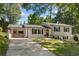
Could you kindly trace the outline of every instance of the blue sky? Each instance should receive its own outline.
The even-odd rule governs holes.
[[[18,24],[23,24],[24,22],[28,23],[28,16],[33,13],[35,13],[31,10],[27,11],[26,10],[25,8],[21,8],[21,17],[18,22]],[[47,11],[46,13],[41,15],[43,17],[44,17],[49,14]],[[55,10],[51,11],[54,12],[56,11],[57,12],[56,8]]]
[[[20,18],[18,23],[21,24],[23,24],[25,20],[26,24],[28,22],[28,18],[29,14],[33,13],[33,11],[31,10],[27,11],[23,8],[21,8],[21,18]]]
[[[31,10],[27,11],[26,10],[25,8],[21,8],[21,18],[19,19],[18,24],[23,24],[25,20],[26,23],[28,23],[28,16],[33,13],[35,13]],[[41,15],[41,17],[46,17],[44,16],[48,15],[48,12],[46,12],[46,13]]]

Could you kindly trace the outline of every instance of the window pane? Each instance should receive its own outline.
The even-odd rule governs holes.
[[[68,39],[68,36],[63,36],[63,39]]]
[[[41,30],[39,28],[38,30],[38,34],[41,34]]]
[[[21,31],[18,31],[19,34],[23,34],[25,32]]]
[[[60,27],[54,27],[54,31],[60,32]]]
[[[43,33],[43,28],[42,30],[42,35]]]
[[[34,34],[34,29],[32,29],[32,34]]]
[[[15,32],[17,31],[13,31],[13,34],[17,33]]]
[[[32,29],[32,34],[43,34],[43,29]]]
[[[69,28],[65,28],[64,26],[64,32],[69,32]]]
[[[37,34],[37,29],[33,30],[35,31],[35,34]]]
[[[43,34],[43,29],[38,29],[38,34]]]
[[[32,34],[37,34],[37,29],[32,29]]]

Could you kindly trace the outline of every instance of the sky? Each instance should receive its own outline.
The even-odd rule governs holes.
[[[28,10],[27,12],[25,8],[21,8],[21,17],[18,22],[18,24],[23,24],[24,22],[28,23],[28,17],[29,15],[34,13],[34,11],[32,10]],[[41,17],[46,17],[46,15],[50,14],[46,11],[46,13],[41,15]],[[53,12],[58,12],[54,10],[51,12],[55,11]]]
[[[18,24],[23,24],[24,22],[28,23],[28,17],[29,15],[34,13],[35,12],[31,10],[27,11],[26,10],[25,8],[21,8],[21,17],[18,22]],[[46,13],[41,15],[41,17],[46,17],[44,16],[48,15],[48,12],[46,12]]]
[[[19,24],[23,24],[25,21],[27,23],[28,22],[28,18],[29,14],[32,14],[34,12],[32,10],[26,11],[26,9],[22,8],[21,9],[21,17],[18,22]]]

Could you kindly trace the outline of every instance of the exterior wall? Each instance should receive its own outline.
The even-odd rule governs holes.
[[[8,31],[8,38],[11,39],[12,35],[9,29]]]
[[[21,38],[17,35],[19,35],[19,33],[13,34],[13,32],[14,30],[19,31],[24,31],[24,38],[31,38],[35,37],[33,38],[37,37],[35,38],[44,37],[44,34],[32,34],[32,28],[10,28],[10,30],[8,30],[8,33],[9,39],[12,38]],[[15,35],[17,37],[12,37]],[[35,28],[38,29],[42,29],[40,28]],[[44,30],[43,31],[44,33]]]
[[[28,37],[28,31],[27,30],[29,29],[25,28],[25,37]]]
[[[68,36],[68,39],[70,39],[72,34],[72,27],[69,27],[69,32],[64,32],[64,27],[68,27],[66,26],[59,26],[60,28],[60,32],[56,32],[56,30],[54,33],[54,26],[52,26],[52,35],[57,36],[61,37],[60,38],[64,36]]]
[[[72,30],[70,26],[69,28],[69,32],[64,32],[64,26],[60,26],[60,32],[54,32],[54,25],[52,28],[52,33],[54,34],[65,35],[71,35],[72,34]]]
[[[17,33],[19,31],[24,31],[24,34],[23,33],[24,37],[28,37],[25,35],[26,34],[26,30],[23,28],[10,28],[9,32],[8,30],[9,35],[11,35],[11,37],[20,37],[19,34],[20,33]],[[13,31],[16,31],[16,33],[17,34],[13,34]]]
[[[32,34],[32,28],[28,28],[28,38],[35,38],[44,37],[44,34]],[[37,27],[36,29],[38,29]],[[41,29],[40,27],[39,29]],[[44,33],[44,30],[43,31]]]
[[[66,26],[60,26],[60,32],[54,32],[54,28],[55,24],[54,26],[53,24],[52,29],[48,28],[40,28],[36,27],[37,28],[33,27],[21,28],[22,27],[15,28],[17,27],[13,28],[10,28],[10,30],[8,30],[8,34],[9,38],[13,38],[11,37],[15,34],[13,34],[13,30],[20,31],[24,31],[24,38],[36,38],[45,37],[46,31],[46,29],[50,30],[49,31],[49,37],[52,35],[61,37],[66,36],[68,36],[68,39],[71,39],[72,37],[72,27],[69,27],[69,32],[64,32],[64,27],[68,27]],[[32,34],[32,28],[39,29],[43,29],[43,34]],[[18,36],[16,37],[20,38],[18,37],[19,33],[16,33],[15,36]],[[58,24],[58,26],[59,26],[59,25]],[[57,27],[57,26],[56,25],[56,27]]]

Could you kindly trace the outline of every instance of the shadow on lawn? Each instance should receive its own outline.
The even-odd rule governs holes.
[[[42,46],[46,48],[50,51],[54,53],[59,56],[79,56],[79,44],[78,43],[74,43],[65,41],[55,40],[46,40],[44,39],[38,40],[39,39],[35,40],[37,42],[42,45]]]
[[[54,44],[49,47],[45,47],[48,48],[49,51],[54,52],[56,55],[58,55],[58,56],[79,56],[79,52],[78,52],[79,51],[79,48],[74,45],[77,45],[77,43],[74,43],[73,45],[68,43],[62,43],[62,44]],[[78,45],[79,45],[79,44]]]

